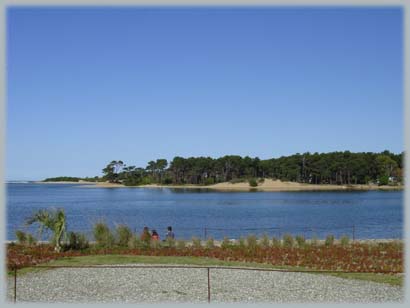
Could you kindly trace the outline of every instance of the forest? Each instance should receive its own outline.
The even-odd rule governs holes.
[[[219,158],[203,157],[193,157],[185,158],[177,156],[169,162],[165,159],[150,160],[145,168],[127,165],[121,160],[111,162],[104,168],[102,177],[86,178],[87,180],[100,181],[107,181],[113,183],[121,183],[128,186],[133,186],[149,184],[167,184],[180,185],[187,184],[210,185],[222,182],[233,182],[261,178],[269,178],[302,183],[348,185],[359,184],[397,185],[403,183],[403,158],[404,152],[397,154],[392,153],[387,150],[379,153],[367,152],[354,153],[349,151],[324,153],[305,153],[262,160],[257,157],[252,158],[248,156],[228,155]]]

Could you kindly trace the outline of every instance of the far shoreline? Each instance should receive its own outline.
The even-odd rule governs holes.
[[[248,182],[234,183],[226,182],[210,185],[195,185],[191,184],[179,185],[166,185],[152,184],[136,186],[127,186],[122,184],[105,182],[94,182],[80,181],[76,182],[66,181],[49,182],[41,181],[34,181],[31,183],[40,184],[71,184],[80,185],[84,188],[153,188],[190,189],[199,189],[219,191],[258,192],[278,192],[301,191],[399,191],[404,190],[404,186],[389,186],[367,185],[358,184],[346,185],[320,184],[311,184],[291,182],[283,182],[279,180],[266,179],[256,187],[251,187]]]

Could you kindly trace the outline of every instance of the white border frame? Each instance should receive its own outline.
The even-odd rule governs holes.
[[[1,71],[0,78],[0,178],[3,182],[0,186],[0,212],[4,215],[0,215],[0,239],[3,244],[0,250],[0,259],[3,260],[3,265],[0,269],[1,278],[0,303],[6,306],[22,306],[21,302],[16,304],[5,302],[5,253],[5,241],[6,217],[5,172],[6,104],[6,29],[6,9],[10,6],[134,6],[254,6],[336,6],[399,6],[403,8],[403,38],[404,88],[404,104],[403,108],[404,124],[404,147],[405,151],[404,164],[405,177],[404,210],[405,270],[405,301],[401,304],[379,304],[383,307],[402,306],[409,303],[410,288],[408,276],[408,269],[410,265],[409,238],[405,235],[410,235],[410,198],[409,194],[410,184],[407,176],[410,171],[409,157],[410,147],[410,46],[410,4],[409,0],[336,0],[214,0],[201,1],[195,0],[188,1],[174,0],[90,0],[5,0],[0,5],[0,41],[4,42],[0,48],[0,67]],[[290,307],[303,305],[312,307],[319,306],[340,307],[336,304],[305,304],[281,304]],[[272,307],[280,304],[234,304],[236,306],[249,307]],[[190,306],[195,304],[172,305],[168,304],[156,304],[148,306],[157,307],[169,307]],[[64,305],[79,307],[93,305],[93,304],[66,304]],[[97,304],[104,306],[115,307],[119,304]],[[210,304],[213,306],[224,306],[233,304]],[[355,306],[372,306],[369,304],[355,304]],[[41,307],[45,304],[29,304],[33,306]],[[46,304],[49,306],[54,304]]]

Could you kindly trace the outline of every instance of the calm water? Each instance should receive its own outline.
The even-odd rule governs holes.
[[[313,234],[323,239],[328,233],[338,237],[345,234],[351,238],[354,232],[355,238],[402,238],[403,216],[403,192],[397,191],[385,192],[381,191],[359,192],[221,192],[194,190],[129,188],[85,188],[80,185],[58,184],[14,184],[7,184],[7,239],[15,239],[14,233],[17,229],[33,231],[33,227],[29,228],[24,225],[25,219],[38,209],[52,207],[65,208],[69,230],[82,231],[91,236],[92,224],[103,219],[110,225],[126,224],[139,232],[145,224],[152,229],[156,229],[162,237],[167,226],[172,225],[178,238],[186,238],[211,236],[217,240],[225,236],[233,238],[252,233],[259,235],[265,233],[279,237],[285,233],[300,234],[310,238]]]

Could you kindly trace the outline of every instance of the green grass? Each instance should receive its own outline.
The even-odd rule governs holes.
[[[280,266],[250,262],[225,261],[211,258],[201,257],[185,257],[163,256],[140,256],[118,255],[93,255],[91,256],[68,257],[42,264],[44,265],[61,266],[74,266],[97,265],[132,264],[163,264],[186,265],[209,266],[221,266],[244,267],[266,268],[277,269],[284,269],[304,271],[310,270],[308,269],[300,267]],[[316,273],[318,274],[334,276],[347,279],[356,279],[391,284],[389,285],[402,286],[403,284],[403,276],[373,273]],[[28,268],[24,268],[18,271],[18,275],[22,275],[31,272],[36,272],[50,269],[38,268],[34,267]],[[9,276],[13,274],[13,272],[9,272]]]

